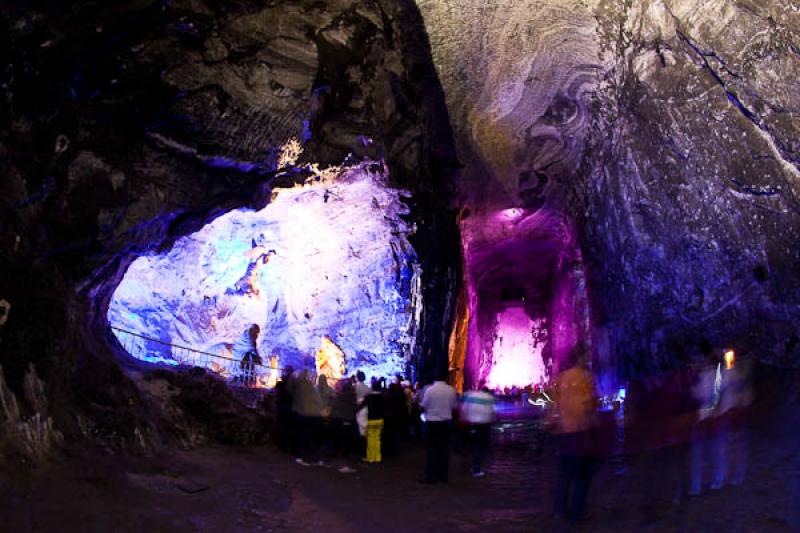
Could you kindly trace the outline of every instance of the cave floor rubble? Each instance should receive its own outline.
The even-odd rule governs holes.
[[[451,455],[451,483],[434,485],[419,484],[425,453],[420,445],[405,444],[402,455],[375,466],[356,461],[332,460],[321,466],[304,467],[272,447],[211,447],[140,457],[72,450],[31,476],[6,472],[0,475],[0,530],[7,531],[343,531],[639,531],[792,531],[800,470],[800,457],[788,430],[761,430],[754,434],[748,480],[744,485],[727,487],[676,503],[643,505],[670,457],[657,454],[608,461],[593,479],[589,518],[577,524],[566,524],[551,514],[551,497],[555,476],[555,449],[524,423],[494,431],[494,447],[485,478],[469,477],[469,456],[463,448]]]

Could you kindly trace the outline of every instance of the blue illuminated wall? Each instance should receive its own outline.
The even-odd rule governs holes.
[[[374,163],[348,169],[332,179],[278,191],[272,202],[260,211],[236,210],[217,218],[197,232],[178,240],[170,251],[162,255],[140,257],[133,262],[113,296],[107,316],[111,325],[173,343],[221,355],[230,355],[230,346],[251,322],[261,325],[258,346],[264,360],[277,355],[279,365],[312,368],[323,336],[328,336],[346,353],[348,374],[362,368],[369,375],[388,375],[405,370],[407,357],[413,350],[420,304],[417,287],[419,276],[416,255],[407,239],[410,228],[400,217],[406,213],[402,192],[386,186],[386,171]],[[141,358],[152,356],[172,358],[156,344],[134,339],[138,346],[130,353]]]

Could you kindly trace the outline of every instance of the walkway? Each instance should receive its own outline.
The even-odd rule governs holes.
[[[455,454],[451,484],[426,486],[417,482],[423,462],[423,449],[407,445],[404,456],[379,466],[348,462],[358,471],[349,475],[337,472],[338,463],[327,467],[303,467],[271,448],[210,448],[146,458],[117,457],[98,450],[91,454],[84,450],[62,460],[29,481],[0,476],[0,522],[7,531],[295,531],[334,532],[445,531],[449,533],[473,531],[558,531],[570,529],[550,515],[550,495],[555,472],[553,451],[548,442],[538,455],[533,425],[525,424],[495,433],[496,451],[487,478],[469,478],[467,456]],[[576,530],[594,531],[793,531],[789,524],[793,494],[787,482],[800,479],[800,458],[784,439],[793,438],[790,431],[762,430],[755,439],[753,468],[747,485],[704,494],[679,505],[659,505],[655,518],[647,522],[639,507],[641,489],[657,483],[660,472],[644,465],[663,464],[661,456],[631,462],[625,474],[617,477],[609,466],[600,471],[593,486],[591,519]]]

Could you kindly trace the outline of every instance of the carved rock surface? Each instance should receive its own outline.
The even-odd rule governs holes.
[[[700,3],[687,0],[466,2],[417,0],[430,34],[434,61],[440,74],[462,161],[462,198],[475,210],[546,207],[559,210],[579,228],[591,302],[593,343],[600,361],[612,374],[631,375],[675,364],[680,352],[729,346],[771,362],[797,365],[800,353],[800,155],[798,141],[800,98],[795,81],[800,67],[800,15],[790,2],[713,1]]]
[[[31,360],[53,391],[55,424],[73,436],[83,432],[84,418],[93,419],[93,433],[140,442],[159,411],[128,375],[142,368],[124,353],[106,327],[108,303],[124,272],[137,256],[167,251],[177,240],[231,209],[264,207],[274,186],[290,187],[308,174],[293,168],[276,178],[278,147],[293,135],[305,142],[305,157],[322,165],[366,158],[386,161],[392,186],[412,191],[407,220],[418,229],[410,239],[422,266],[421,291],[426,302],[419,333],[438,347],[429,361],[441,360],[449,318],[447,303],[455,284],[456,228],[445,201],[447,176],[454,164],[446,116],[419,13],[411,1],[340,0],[322,3],[302,0],[215,2],[178,0],[171,2],[149,1],[110,5],[83,2],[29,6],[4,5],[0,18],[0,263],[0,298],[14,307],[2,329],[3,366],[11,389],[20,392],[25,369]],[[421,367],[428,365],[422,352],[414,355]],[[191,392],[200,399],[200,385]]]

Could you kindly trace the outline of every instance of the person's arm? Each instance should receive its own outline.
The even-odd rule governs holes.
[[[367,399],[369,395],[370,394],[367,394],[362,401],[363,402],[357,403],[356,409],[356,413],[367,407]]]

